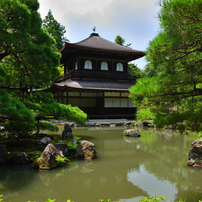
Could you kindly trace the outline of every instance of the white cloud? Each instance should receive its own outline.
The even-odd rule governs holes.
[[[41,17],[44,18],[47,14],[49,9],[51,9],[54,17],[59,22],[66,27],[66,36],[72,43],[77,42],[84,39],[88,37],[92,31],[93,26],[96,26],[97,30],[101,37],[113,41],[117,35],[121,36],[125,39],[126,43],[132,43],[132,48],[139,50],[146,50],[150,40],[152,40],[157,33],[158,27],[158,21],[156,17],[159,10],[159,8],[156,4],[156,0],[101,0],[55,0],[39,0],[40,6],[39,12],[41,13]],[[141,62],[141,67],[145,66]]]

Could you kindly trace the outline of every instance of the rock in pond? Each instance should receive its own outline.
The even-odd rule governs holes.
[[[201,167],[202,169],[202,138],[200,139],[198,139],[192,142],[191,147],[191,149],[189,153],[187,165],[189,166],[196,167]]]
[[[95,145],[91,142],[84,140],[82,141],[81,141],[76,151],[75,156],[78,158],[87,159],[91,159],[95,157],[96,153],[95,149]]]
[[[49,137],[43,137],[41,140],[37,141],[37,146],[41,148],[45,148],[48,144],[52,142],[52,139]]]
[[[62,139],[68,140],[69,139],[73,139],[72,129],[71,128],[69,124],[66,124],[64,127],[64,129],[62,135]]]
[[[153,120],[146,120],[142,121],[143,126],[147,127],[151,125],[149,124],[153,124]]]
[[[127,129],[129,130],[124,130],[123,135],[133,137],[140,137],[140,133],[138,129]]]
[[[57,167],[58,165],[57,166],[56,156],[64,157],[63,153],[61,152],[63,151],[58,150],[54,145],[50,144],[48,144],[44,150],[41,157],[40,157],[35,160],[33,164],[33,168],[35,168],[44,169],[44,170]]]
[[[67,144],[66,144],[62,142],[59,142],[55,144],[55,146],[58,150],[62,151],[63,155],[66,157],[67,157],[69,153]]]

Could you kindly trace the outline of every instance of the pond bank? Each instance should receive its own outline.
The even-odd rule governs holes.
[[[133,126],[133,124],[134,120],[120,119],[91,119],[86,122],[86,126],[85,124],[84,127],[91,127],[108,126],[112,126],[110,127],[119,126],[124,126],[129,125]],[[72,127],[79,127],[82,125],[77,125],[75,122],[59,120],[51,119],[53,120],[49,120],[56,125],[58,125],[60,127],[65,126],[63,125],[68,124]]]

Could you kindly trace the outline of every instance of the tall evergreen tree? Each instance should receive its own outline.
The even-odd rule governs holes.
[[[161,10],[159,14],[161,29],[158,35],[151,41],[147,51],[147,59],[150,63],[151,67],[159,73],[152,77],[139,79],[136,85],[130,88],[131,95],[137,106],[141,106],[142,102],[146,101],[147,105],[153,106],[158,114],[155,122],[160,125],[167,124],[172,124],[182,130],[186,125],[195,130],[202,130],[202,79],[202,34],[201,30],[202,24],[202,15],[201,11],[202,7],[202,0],[161,0],[160,2]]]
[[[47,15],[43,21],[42,26],[46,32],[52,36],[55,40],[55,45],[58,50],[59,50],[63,47],[64,43],[68,41],[68,40],[64,35],[66,32],[65,27],[56,21],[53,15],[52,16],[52,12],[50,9]]]
[[[54,41],[42,28],[42,21],[38,12],[39,4],[37,0],[1,0],[0,3],[0,79],[0,121],[4,123],[7,130],[18,137],[22,137],[24,135],[40,128],[48,127],[54,129],[49,123],[40,121],[48,116],[47,115],[55,117],[65,117],[80,123],[84,123],[86,119],[86,114],[85,114],[77,108],[61,105],[55,102],[51,93],[44,93],[37,89],[45,88],[50,85],[55,77],[59,75],[59,70],[55,67],[59,66],[60,53],[54,52],[52,48]]]

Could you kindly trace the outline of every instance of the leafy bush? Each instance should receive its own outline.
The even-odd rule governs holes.
[[[137,111],[137,115],[136,116],[137,120],[153,120],[155,117],[155,113],[153,113],[150,107],[146,108],[142,108],[138,110]]]
[[[158,198],[154,195],[152,197],[146,196],[148,197],[144,197],[139,201],[142,202],[159,202],[164,201],[165,197],[163,196],[162,196]]]
[[[41,157],[42,153],[43,152],[36,152],[36,154],[30,159],[33,161],[38,158]]]
[[[69,161],[70,160],[66,158],[68,157],[62,157],[59,155],[55,157],[56,161],[57,161],[57,165],[60,166],[62,166],[66,164],[68,160]]]

